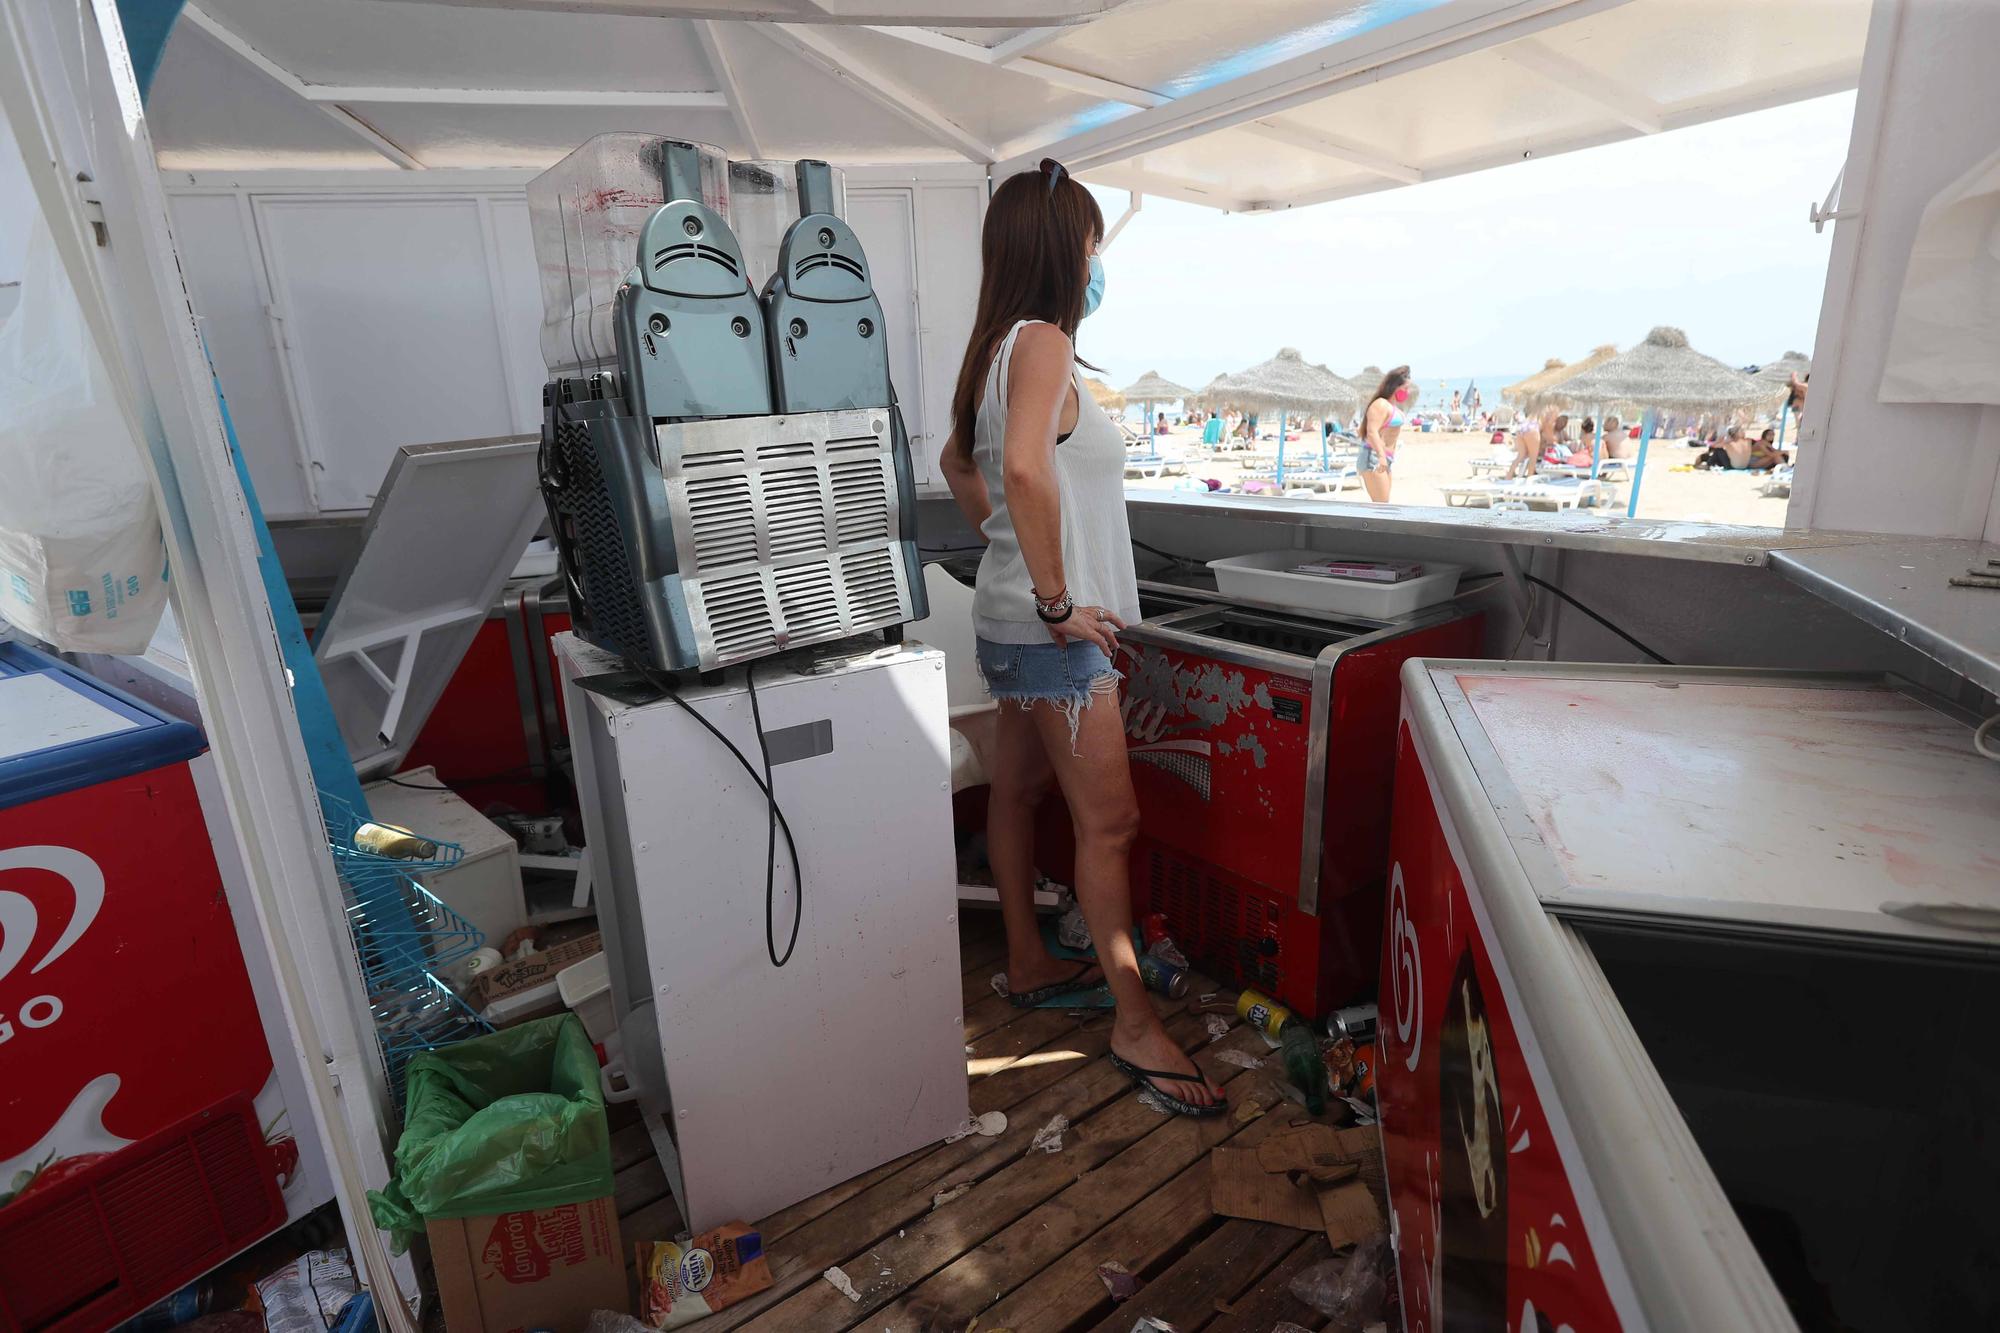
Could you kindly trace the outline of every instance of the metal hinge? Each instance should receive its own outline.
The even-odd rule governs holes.
[[[1825,199],[1821,204],[1809,206],[1809,218],[1816,233],[1822,232],[1826,223],[1860,216],[1861,209],[1844,209],[1840,207],[1845,168],[1844,164],[1836,175]]]
[[[76,185],[77,193],[84,217],[91,225],[96,245],[101,248],[108,247],[109,240],[104,211],[89,173],[78,173]]]

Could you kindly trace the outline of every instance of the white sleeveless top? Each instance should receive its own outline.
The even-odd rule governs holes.
[[[1120,432],[1091,396],[1073,364],[1072,377],[1080,404],[1075,429],[1054,450],[1053,464],[1059,491],[1062,557],[1069,590],[1076,604],[1102,606],[1129,623],[1139,618],[1138,597],[1124,492],[1125,447]],[[977,574],[973,620],[977,636],[999,643],[1039,644],[1052,642],[1049,631],[1036,614],[1031,576],[1021,553],[1003,488],[1003,456],[1007,419],[1008,373],[1016,337],[1030,321],[1019,321],[1003,340],[989,368],[976,418],[973,455],[987,488],[993,511],[981,528],[988,543]]]

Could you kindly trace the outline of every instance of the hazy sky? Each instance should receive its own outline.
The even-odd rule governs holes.
[[[1107,299],[1080,332],[1079,351],[1120,387],[1150,368],[1192,387],[1263,360],[1288,345],[1346,375],[1368,364],[1410,363],[1427,388],[1439,377],[1494,377],[1527,373],[1553,355],[1571,361],[1604,341],[1628,348],[1658,323],[1682,326],[1694,347],[1733,365],[1763,363],[1790,349],[1812,352],[1832,229],[1816,235],[1807,219],[1808,205],[1822,200],[1845,155],[1855,98],[1846,93],[1674,132],[1279,214],[1239,216],[1151,197],[1106,254]],[[1123,192],[1100,190],[1108,221],[1124,208]]]

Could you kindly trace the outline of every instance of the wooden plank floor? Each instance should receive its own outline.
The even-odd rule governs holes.
[[[1324,1236],[1211,1214],[1206,1155],[1221,1142],[1246,1145],[1304,1120],[1305,1113],[1277,1091],[1278,1060],[1250,1072],[1214,1058],[1225,1049],[1267,1055],[1262,1038],[1230,1017],[1231,1032],[1215,1042],[1187,1004],[1158,1000],[1171,1032],[1230,1096],[1231,1113],[1202,1123],[1146,1109],[1106,1058],[1109,1015],[1017,1010],[993,993],[989,981],[1004,955],[997,914],[976,909],[963,915],[961,950],[972,1111],[1005,1111],[1006,1132],[921,1149],[759,1221],[776,1280],[773,1289],[700,1324],[705,1333],[741,1328],[754,1333],[963,1333],[975,1321],[987,1333],[1126,1333],[1142,1315],[1156,1315],[1181,1333],[1265,1333],[1281,1319],[1315,1330],[1326,1321],[1285,1291],[1293,1273],[1331,1255]],[[628,1107],[612,1114],[616,1194],[625,1243],[676,1236],[683,1226],[644,1128]],[[1096,1270],[1114,1260],[1141,1279],[1138,1295],[1114,1306]],[[1070,1121],[1060,1152],[1030,1152],[1033,1135],[1058,1114]],[[850,1301],[821,1276],[834,1265],[843,1269],[861,1298]],[[961,1185],[971,1187],[940,1207],[934,1198]],[[1218,987],[1191,976],[1191,997]]]

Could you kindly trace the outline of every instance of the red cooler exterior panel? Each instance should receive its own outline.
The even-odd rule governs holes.
[[[1404,1321],[1406,1333],[1558,1333],[1644,1327],[1611,1292],[1627,1289],[1614,1254],[1607,1254],[1603,1218],[1545,1070],[1477,889],[1427,771],[1422,749],[1406,723],[1399,739],[1376,1077]]]
[[[1444,610],[1400,622],[1343,621],[1208,605],[1133,626],[1121,636],[1125,724],[1142,826],[1132,859],[1135,910],[1165,913],[1171,933],[1193,962],[1229,985],[1258,988],[1313,1017],[1371,994],[1376,984],[1400,668],[1409,658],[1477,652],[1481,619]]]

